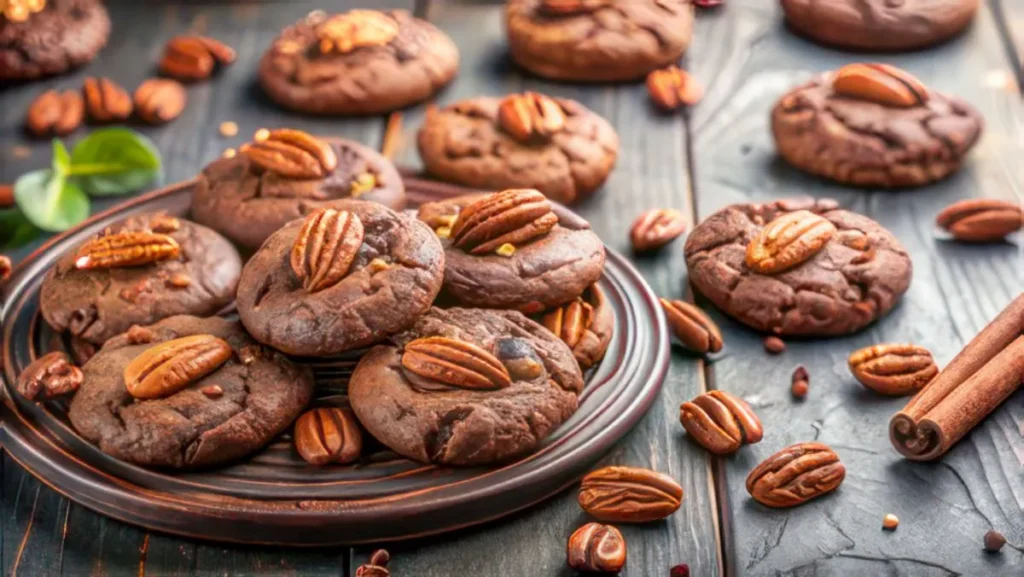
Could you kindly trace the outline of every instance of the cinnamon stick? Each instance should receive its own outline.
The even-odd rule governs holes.
[[[1024,383],[1024,292],[1015,299],[950,362],[948,366],[917,394],[890,422],[890,439],[896,450],[910,460],[932,460],[943,454]]]

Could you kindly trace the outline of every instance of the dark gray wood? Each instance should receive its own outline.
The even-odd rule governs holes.
[[[1005,41],[1008,57],[1018,79],[1018,89],[1024,89],[1024,3],[1014,0],[989,0],[992,11]]]

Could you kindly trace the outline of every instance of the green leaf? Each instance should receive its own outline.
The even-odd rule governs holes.
[[[0,210],[0,248],[7,250],[16,249],[30,242],[42,232],[28,220],[20,209],[13,207],[12,208]]]
[[[63,142],[58,139],[53,139],[53,156],[52,165],[54,172],[65,176],[70,170],[71,161],[69,152]]]
[[[22,176],[15,182],[14,192],[17,205],[32,224],[48,232],[60,232],[68,229],[86,219],[89,214],[89,198],[80,187],[67,181],[58,173],[50,169],[30,172]]]
[[[136,191],[146,187],[159,177],[162,166],[160,153],[149,139],[133,131],[122,128],[109,128],[95,131],[74,146],[71,156],[71,165],[68,173],[87,193],[95,195],[118,195]]]

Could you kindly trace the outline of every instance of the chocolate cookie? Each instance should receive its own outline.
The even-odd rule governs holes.
[[[84,382],[71,403],[69,417],[73,426],[85,438],[113,457],[144,466],[183,468],[205,467],[237,459],[262,447],[290,425],[312,398],[313,372],[291,363],[281,354],[255,344],[238,322],[217,318],[202,319],[189,316],[175,316],[146,328],[137,326],[111,339],[83,368]],[[126,378],[126,371],[141,354],[165,343],[194,335],[203,335],[224,349],[218,359],[222,364],[209,363],[205,375],[193,374],[186,386],[166,396],[151,398],[133,396],[128,390],[135,382]],[[159,365],[154,371],[175,368]]]
[[[48,0],[41,10],[33,13],[26,8],[25,19],[13,18],[9,15],[0,16],[0,80],[28,80],[61,73],[91,61],[107,42],[111,24],[105,7],[97,0]]]
[[[237,306],[242,322],[256,340],[292,355],[323,357],[374,344],[409,326],[430,307],[441,288],[445,258],[440,242],[423,223],[375,203],[349,200],[334,202],[302,219],[291,222],[271,236],[244,267],[238,289]]]
[[[686,50],[691,40],[693,23],[693,7],[690,0],[583,0],[573,3],[556,0],[509,0],[506,7],[506,26],[511,56],[522,67],[540,76],[558,80],[607,82],[643,79],[651,71],[676,62]]]
[[[780,0],[789,26],[798,32],[824,44],[860,50],[912,50],[941,42],[961,32],[970,23],[979,6],[979,0]]]
[[[712,215],[698,225],[688,237],[685,250],[690,282],[712,302],[730,316],[758,330],[786,336],[834,336],[856,332],[887,313],[909,286],[913,266],[906,250],[892,234],[867,217],[841,209],[832,200],[794,199],[762,204],[732,205]],[[764,241],[762,233],[768,227],[772,227],[774,240],[751,247],[751,243]],[[766,267],[783,267],[776,271],[758,272]]]
[[[441,236],[445,252],[444,293],[461,305],[487,308],[512,309],[531,314],[574,300],[602,275],[605,257],[604,246],[585,220],[564,207],[551,203],[535,190],[515,189],[489,195],[473,195],[423,205],[418,215]]]
[[[208,316],[218,313],[233,300],[242,265],[237,251],[227,240],[208,228],[160,213],[132,217],[111,227],[60,259],[45,277],[40,290],[40,307],[43,318],[57,331],[69,331],[72,336],[97,345],[135,325],[147,325],[171,316],[185,314]]]
[[[340,139],[317,139],[328,147],[337,160],[332,169],[323,171],[323,176],[302,177],[253,161],[251,155],[244,152],[232,158],[220,159],[205,167],[199,177],[193,192],[192,215],[195,220],[217,230],[242,247],[254,251],[274,232],[288,222],[308,214],[334,200],[353,198],[377,202],[397,210],[404,208],[406,201],[403,181],[392,163],[376,151],[352,141]],[[273,135],[253,144],[275,142]],[[270,131],[270,136],[276,133],[297,131]]]
[[[886,188],[918,186],[939,180],[958,170],[966,155],[977,141],[983,129],[983,120],[975,109],[960,99],[929,90],[907,73],[889,66],[870,64],[853,64],[818,78],[787,93],[772,110],[772,128],[779,155],[799,169],[849,185]]]
[[[429,23],[402,10],[383,12],[368,10],[354,10],[330,16],[317,10],[284,30],[264,55],[258,68],[262,87],[273,100],[288,108],[312,114],[363,115],[383,113],[426,100],[452,80],[458,70],[459,56],[456,46],[447,35]]]
[[[465,100],[439,110],[430,109],[418,134],[419,153],[428,172],[444,180],[486,190],[501,190],[507,188],[535,188],[552,199],[565,204],[574,203],[590,195],[605,181],[616,162],[619,149],[618,135],[607,121],[575,101],[549,98],[535,93],[514,94],[504,99],[483,97]],[[548,115],[544,118],[537,116],[542,110]]]
[[[394,336],[389,344],[372,348],[357,364],[349,384],[349,400],[359,420],[373,436],[398,453],[421,462],[449,465],[485,465],[512,460],[535,450],[542,441],[577,410],[577,398],[585,383],[569,348],[547,330],[517,312],[454,308],[444,309],[433,308],[408,330]]]

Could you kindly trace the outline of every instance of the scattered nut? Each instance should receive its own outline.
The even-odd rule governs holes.
[[[254,134],[253,139],[256,142],[261,142],[265,141],[269,138],[270,134],[270,129],[262,128],[257,130]]]
[[[228,137],[232,137],[238,135],[238,127],[237,123],[231,121],[227,121],[221,123],[219,127],[219,131],[222,136]]]
[[[516,247],[510,243],[506,243],[499,246],[496,250],[496,254],[506,257],[511,257],[516,251]]]
[[[582,571],[595,572],[618,573],[626,562],[626,543],[622,535],[614,526],[597,523],[588,523],[575,531],[569,538],[567,548],[567,556],[568,564],[571,568]]]
[[[8,279],[13,269],[13,266],[10,258],[5,255],[0,255],[0,281],[4,281]]]
[[[68,355],[62,352],[53,351],[37,359],[27,366],[17,378],[15,388],[20,395],[29,400],[42,400],[51,399],[61,395],[77,391],[84,379],[82,371],[72,363]]]
[[[990,552],[999,552],[1006,542],[1006,538],[1000,532],[993,530],[989,530],[984,536],[984,548]]]
[[[379,549],[372,554],[367,564],[362,565],[357,569],[355,577],[389,577],[390,573],[387,567],[390,560],[390,555],[385,549]]]
[[[809,389],[809,374],[805,367],[801,365],[794,370],[792,377],[791,394],[798,399],[802,399],[806,397]]]
[[[147,123],[157,125],[172,121],[182,113],[187,103],[187,94],[183,85],[175,80],[159,78],[145,80],[136,90],[133,97],[135,110],[138,117]]]
[[[217,398],[221,397],[224,393],[222,387],[218,385],[208,385],[201,388],[200,392],[209,398]]]
[[[891,531],[895,530],[899,524],[899,519],[895,515],[890,513],[885,515],[882,525],[883,529]]]
[[[191,285],[191,280],[189,276],[183,273],[176,273],[166,279],[165,284],[172,288],[186,288]]]
[[[763,343],[765,351],[774,355],[780,354],[786,350],[786,344],[782,339],[776,336],[769,336],[765,338]]]

